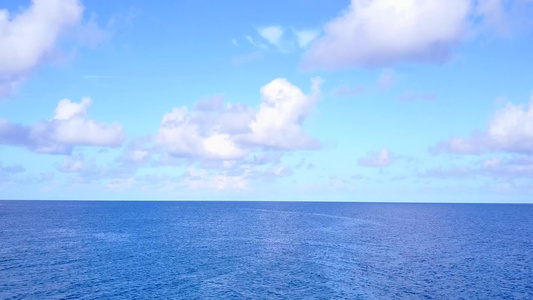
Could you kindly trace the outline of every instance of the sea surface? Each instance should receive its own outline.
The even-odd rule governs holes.
[[[287,202],[117,202],[45,201],[0,201],[0,299],[533,299],[533,205],[442,204],[305,203]]]

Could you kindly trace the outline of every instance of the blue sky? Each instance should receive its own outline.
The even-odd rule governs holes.
[[[530,62],[533,51],[533,1],[468,0],[278,1],[156,1],[114,1],[36,0],[31,1],[2,1],[0,13],[0,199],[118,199],[390,201],[425,202],[533,202],[533,70]]]

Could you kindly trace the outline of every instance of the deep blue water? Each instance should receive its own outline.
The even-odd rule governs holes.
[[[513,299],[533,299],[533,205],[411,204],[243,202],[118,202],[0,201],[0,299],[98,298],[129,299],[171,298],[190,299]]]

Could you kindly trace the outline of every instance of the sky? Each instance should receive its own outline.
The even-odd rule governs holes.
[[[0,199],[149,200],[222,200],[533,203],[533,0],[367,0],[201,1],[8,0],[0,2]]]

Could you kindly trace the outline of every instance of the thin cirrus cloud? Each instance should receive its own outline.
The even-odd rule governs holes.
[[[283,35],[284,33],[284,29],[279,26],[270,26],[266,27],[258,28],[258,32],[262,38],[266,40],[271,44],[279,46]]]
[[[262,49],[265,49],[266,47],[267,46],[263,44],[258,42],[255,40],[250,36],[245,36],[245,38],[249,43],[255,47]]]
[[[452,48],[459,43],[471,32],[473,27],[488,23],[497,23],[503,18],[499,17],[504,12],[499,0],[487,1],[453,0],[449,1],[431,0],[418,1],[412,0],[401,1],[381,0],[368,1],[362,0],[352,0],[350,5],[344,13],[324,26],[325,35],[313,43],[308,52],[304,56],[304,67],[312,68],[316,67],[328,69],[336,69],[348,67],[375,67],[386,66],[405,61],[412,62],[444,62],[451,57]],[[486,2],[495,2],[489,6]],[[485,22],[480,22],[480,18]]]
[[[31,6],[16,15],[12,15],[6,10],[0,10],[0,56],[0,96],[5,96],[12,92],[14,88],[18,86],[34,68],[47,59],[53,52],[60,35],[67,29],[72,27],[81,21],[84,8],[78,0],[33,0]]]
[[[116,123],[108,124],[89,119],[87,113],[93,101],[89,98],[85,98],[79,103],[72,102],[68,99],[64,99],[59,102],[54,115],[53,119],[44,121],[28,126],[12,123],[6,120],[0,119],[0,144],[26,147],[32,151],[39,153],[58,154],[70,154],[75,146],[87,146],[116,147],[120,146],[125,139],[124,131],[122,126]]]
[[[306,47],[318,36],[319,32],[318,30],[299,30],[293,29],[293,34],[295,35],[297,43],[300,48],[304,48]]]
[[[368,167],[386,167],[390,166],[393,162],[394,161],[393,156],[391,152],[388,148],[384,147],[380,151],[374,152],[370,152],[367,156],[362,158],[358,160],[358,164],[359,166]]]
[[[270,44],[274,46],[279,52],[283,53],[287,53],[291,51],[293,47],[292,42],[283,38],[285,31],[281,26],[268,26],[266,27],[257,28],[257,31],[260,36]]]
[[[468,138],[453,137],[448,140],[441,142],[429,150],[435,153],[443,152],[461,154],[478,154],[489,151],[493,151],[520,153],[533,153],[533,94],[530,103],[527,105],[508,103],[503,109],[497,111],[487,125],[485,130],[475,132]]]
[[[262,102],[258,110],[254,109],[243,104],[227,104],[222,107],[218,96],[214,98],[211,103],[203,100],[195,105],[195,109],[189,111],[187,107],[175,108],[170,112],[164,115],[157,133],[154,139],[154,145],[165,150],[169,154],[175,157],[193,157],[207,159],[237,160],[247,157],[249,153],[255,150],[267,150],[271,149],[286,150],[294,150],[317,149],[322,146],[319,142],[305,133],[302,128],[303,122],[312,111],[320,97],[320,78],[312,79],[311,95],[305,95],[301,90],[284,79],[276,79],[260,89]],[[210,108],[207,112],[204,108]]]

